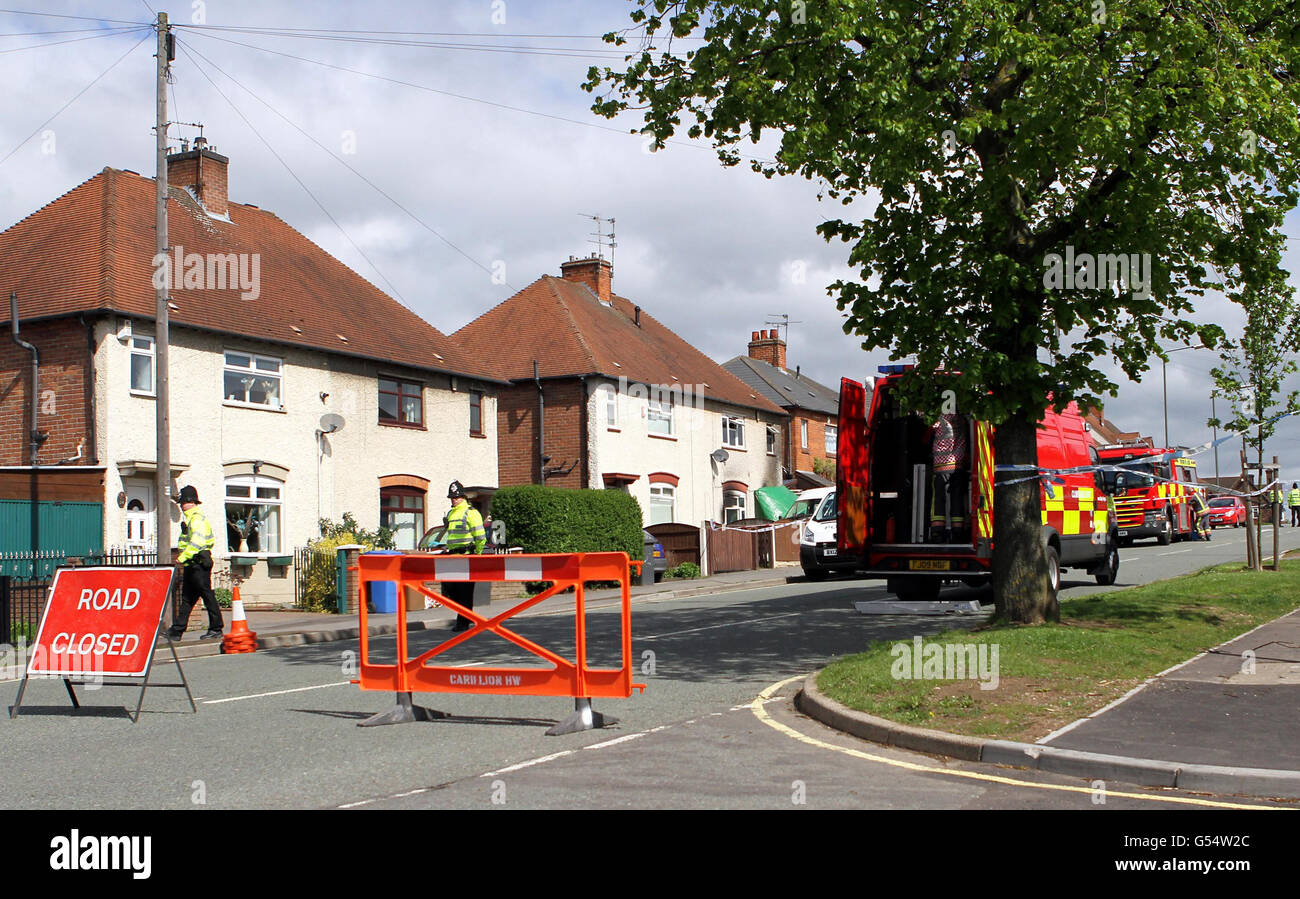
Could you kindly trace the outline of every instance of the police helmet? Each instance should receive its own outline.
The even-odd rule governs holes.
[[[465,496],[464,488],[458,480],[453,480],[448,487],[447,499],[454,499],[461,498]]]
[[[188,503],[198,504],[200,501],[196,488],[190,485],[186,485],[180,489],[179,494],[177,499],[177,503],[182,505]]]

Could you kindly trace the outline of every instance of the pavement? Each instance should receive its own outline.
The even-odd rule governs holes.
[[[1032,744],[985,739],[908,726],[846,708],[818,691],[815,673],[807,678],[795,702],[800,710],[823,723],[869,741],[928,754],[1100,780],[1211,793],[1300,799],[1300,626],[1299,609],[1203,653],[1153,677],[1120,699]]]

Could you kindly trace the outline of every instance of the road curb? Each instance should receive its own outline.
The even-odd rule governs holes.
[[[882,745],[964,760],[1144,786],[1172,788],[1209,793],[1249,795],[1264,798],[1300,798],[1300,771],[1204,765],[1094,753],[1012,741],[988,740],[909,726],[851,709],[820,693],[816,683],[820,670],[808,676],[794,699],[798,710],[830,727]]]

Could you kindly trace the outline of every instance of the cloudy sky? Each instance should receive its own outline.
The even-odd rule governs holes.
[[[813,185],[800,179],[766,180],[744,168],[724,169],[710,150],[681,141],[655,154],[627,130],[634,120],[613,123],[590,114],[591,96],[578,89],[589,66],[620,63],[598,35],[628,25],[625,0],[449,0],[445,2],[276,2],[116,0],[96,3],[55,0],[18,7],[70,17],[0,14],[0,215],[3,229],[108,166],[154,173],[154,70],[152,33],[139,28],[164,9],[178,26],[202,21],[209,29],[180,29],[169,117],[202,125],[214,149],[230,157],[230,198],[271,210],[446,333],[452,332],[544,273],[558,274],[560,261],[592,252],[590,215],[616,218],[615,292],[634,300],[718,362],[743,353],[750,334],[783,313],[790,316],[788,361],[827,385],[871,374],[888,353],[867,353],[840,329],[840,316],[824,287],[848,272],[843,245],[822,242],[813,229],[842,208],[817,202]],[[1172,354],[1168,369],[1169,441],[1191,446],[1208,440],[1213,351],[1189,350]],[[1107,402],[1106,415],[1122,427],[1164,439],[1160,365],[1158,360],[1141,385],[1120,379],[1120,394]],[[1300,480],[1300,420],[1285,421],[1266,453],[1281,456],[1286,480]],[[1228,302],[1205,300],[1196,316],[1239,332],[1241,317]],[[1300,271],[1300,214],[1290,217],[1287,269]],[[257,29],[334,29],[333,38],[259,34]],[[1236,449],[1230,444],[1219,452],[1222,473],[1236,472]],[[1201,474],[1214,474],[1213,455],[1200,456]],[[197,128],[174,127],[171,135],[195,136]]]

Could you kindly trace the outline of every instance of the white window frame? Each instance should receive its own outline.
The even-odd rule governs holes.
[[[723,446],[729,448],[746,449],[745,436],[744,418],[739,416],[722,415],[723,429]],[[734,440],[737,435],[739,440]]]
[[[156,343],[154,338],[150,336],[133,334],[130,339],[129,350],[128,385],[130,393],[139,396],[156,396]],[[135,387],[132,381],[134,373],[134,360],[136,356],[143,356],[149,359],[149,386],[147,390]],[[136,346],[137,341],[147,341],[148,346],[145,350]]]
[[[808,424],[806,419],[800,419],[801,448],[806,451],[809,445],[808,442]]]
[[[224,349],[223,354],[223,362],[221,391],[224,404],[244,408],[280,411],[284,409],[284,359],[236,349]],[[244,373],[265,378],[274,378],[277,383],[277,403],[274,405],[230,398],[226,397],[225,377],[228,372]],[[249,357],[250,367],[234,366],[228,361],[231,354]],[[273,373],[265,370],[258,370],[258,361],[275,363],[277,367]],[[246,388],[245,395],[249,394]]]
[[[777,429],[769,425],[766,429],[767,455],[775,456],[778,444]]]
[[[618,392],[612,385],[604,385],[599,389],[603,396],[603,402],[605,413],[606,428],[619,429],[619,415]]]
[[[228,516],[226,505],[232,503],[244,505],[275,506],[278,512],[277,536],[279,547],[273,550],[259,548],[256,552],[245,549],[232,550],[227,543],[227,555],[250,556],[260,558],[275,556],[290,555],[290,551],[285,549],[285,537],[287,533],[285,519],[285,500],[286,482],[265,475],[255,474],[225,476],[223,483],[223,496],[221,524],[223,536]],[[278,488],[279,497],[274,499],[258,497],[257,492],[259,487]],[[230,486],[249,487],[249,497],[233,497],[228,494]],[[267,537],[264,531],[259,536],[259,544]],[[214,529],[219,526],[213,522]]]
[[[827,457],[837,455],[838,426],[827,424],[825,427],[825,453]]]
[[[676,500],[676,489],[671,483],[651,483],[650,488],[650,506],[651,512],[649,524],[664,523],[654,521],[653,511],[657,498],[660,506],[666,498],[668,502],[670,516],[667,522],[676,522],[675,508]]]
[[[723,494],[723,505],[722,509],[723,523],[728,524],[747,517],[748,511],[748,496],[746,492],[732,489],[724,489]],[[733,518],[730,513],[738,511],[740,513]],[[737,505],[735,500],[740,500]]]
[[[676,435],[675,422],[675,405],[670,396],[659,400],[647,399],[646,413],[647,433],[663,437],[671,437]],[[666,417],[668,428],[667,432],[656,431],[651,425],[652,420],[664,421]],[[667,414],[665,417],[662,410],[666,407]]]

